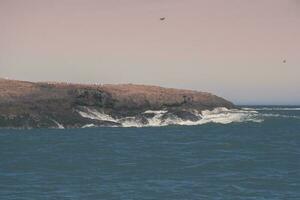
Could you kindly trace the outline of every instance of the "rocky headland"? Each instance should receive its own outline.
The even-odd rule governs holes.
[[[155,124],[159,125],[164,124],[175,124],[179,121],[196,121],[201,119],[201,112],[205,110],[212,110],[219,107],[223,107],[228,109],[235,108],[235,105],[225,99],[209,93],[196,91],[167,88],[152,86],[128,84],[112,85],[94,85],[78,84],[56,83],[34,82],[0,79],[0,127],[5,128],[74,128],[96,126],[106,126],[147,125]]]

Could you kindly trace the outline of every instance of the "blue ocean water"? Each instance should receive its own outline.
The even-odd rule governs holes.
[[[98,128],[59,130],[51,129],[16,130],[0,130],[0,200],[58,200],[62,199],[87,200],[110,199],[163,199],[179,200],[186,199],[291,199],[300,199],[300,109],[260,107],[256,110],[262,115],[264,121],[258,122],[247,121],[226,124],[210,123],[194,126],[177,126],[134,128]]]

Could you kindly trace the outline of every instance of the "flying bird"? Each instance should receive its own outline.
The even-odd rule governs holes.
[[[284,59],[283,62],[284,63],[288,62]]]
[[[165,17],[163,17],[159,19],[162,21],[165,20]]]

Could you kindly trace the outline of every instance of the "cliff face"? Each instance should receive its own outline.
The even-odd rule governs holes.
[[[122,126],[122,123],[128,123],[132,120],[142,124],[147,124],[151,120],[159,118],[161,123],[167,120],[173,119],[177,119],[193,121],[198,120],[201,115],[194,114],[206,110],[211,110],[217,107],[235,108],[232,103],[222,98],[216,96],[209,93],[199,92],[189,90],[169,89],[155,86],[135,85],[130,84],[118,85],[91,85],[75,84],[53,83],[36,83],[30,82],[0,79],[0,127],[23,128],[62,127],[69,128],[86,126],[92,124],[96,126]]]

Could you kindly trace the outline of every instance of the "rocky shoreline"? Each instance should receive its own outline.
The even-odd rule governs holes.
[[[161,124],[171,123],[172,119],[175,123],[178,121],[196,121],[200,119],[202,110],[212,110],[219,107],[223,107],[228,109],[237,108],[234,104],[220,97],[209,93],[152,86],[127,84],[115,85],[93,85],[77,84],[55,83],[32,82],[0,79],[0,128],[77,128],[95,126],[123,126],[126,124],[134,123],[144,125],[150,125],[154,123]]]

